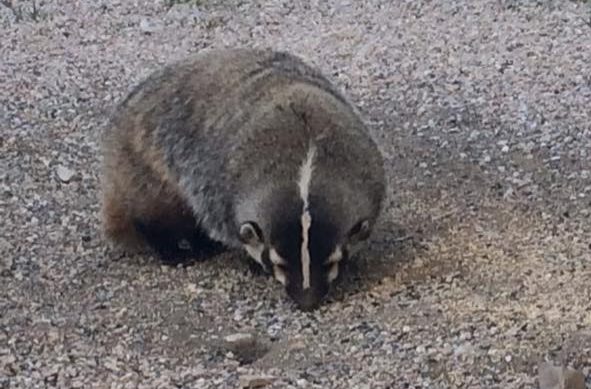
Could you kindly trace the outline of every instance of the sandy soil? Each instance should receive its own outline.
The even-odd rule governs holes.
[[[0,7],[0,388],[236,388],[245,375],[273,376],[269,388],[537,388],[537,365],[544,359],[581,370],[591,388],[591,272],[590,268],[591,152],[591,8],[582,1],[337,1],[116,1],[45,1],[33,10],[31,0]],[[228,46],[272,47],[294,52],[324,70],[360,107],[382,149],[388,164],[389,199],[381,225],[371,244],[322,308],[310,315],[295,310],[276,282],[250,272],[242,253],[228,253],[205,263],[183,268],[163,267],[152,257],[116,257],[107,248],[98,231],[98,135],[111,109],[137,82],[160,65],[200,50]],[[254,334],[258,345],[244,352],[230,351],[223,337],[242,332]]]

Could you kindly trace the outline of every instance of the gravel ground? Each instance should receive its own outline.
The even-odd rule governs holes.
[[[246,375],[269,377],[267,388],[537,388],[538,363],[545,360],[582,371],[591,389],[591,272],[590,268],[591,150],[591,7],[579,1],[426,1],[210,1],[45,1],[33,11],[30,1],[19,1],[13,10],[0,5],[0,203],[2,226],[0,243],[0,388],[236,388]],[[361,108],[386,157],[390,184],[388,207],[373,241],[322,308],[311,314],[295,310],[276,281],[251,273],[241,254],[228,253],[207,262],[183,268],[163,267],[152,257],[115,257],[106,247],[98,231],[98,135],[112,107],[136,82],[163,63],[206,48],[243,45],[280,48],[299,54],[325,71]],[[227,344],[226,335],[249,333],[257,341],[238,350]]]

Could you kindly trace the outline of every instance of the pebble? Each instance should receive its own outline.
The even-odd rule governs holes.
[[[306,348],[306,344],[304,341],[300,340],[296,340],[289,343],[289,350],[292,351],[300,351],[305,349]]]
[[[144,18],[144,19],[141,20],[139,26],[140,30],[143,34],[150,35],[155,32],[155,28],[152,23],[148,20]]]
[[[58,165],[56,169],[56,172],[58,177],[62,182],[66,183],[70,182],[73,177],[75,176],[76,172],[73,170],[63,165]]]
[[[12,267],[14,262],[14,258],[11,256],[2,256],[0,259],[0,274],[5,271],[9,271]]]
[[[270,376],[249,375],[245,375],[240,377],[240,387],[247,389],[262,388],[266,386],[271,385],[275,379],[274,377]]]
[[[224,341],[226,348],[233,355],[228,355],[232,359],[236,359],[244,363],[249,364],[261,357],[268,351],[268,345],[262,340],[257,338],[254,334],[246,333],[235,333],[225,337]]]
[[[232,351],[238,351],[254,347],[256,343],[256,339],[254,335],[247,333],[237,333],[226,336],[224,339],[228,346]]]

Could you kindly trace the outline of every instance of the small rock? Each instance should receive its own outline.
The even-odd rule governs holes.
[[[474,347],[469,343],[465,343],[463,344],[458,346],[454,348],[454,354],[457,355],[465,355],[472,354],[474,350]]]
[[[80,379],[76,379],[71,382],[71,388],[74,389],[81,389],[85,387],[85,383]]]
[[[11,269],[13,265],[13,257],[11,256],[3,256],[0,260],[0,273],[2,273]]]
[[[473,130],[470,134],[468,138],[468,141],[473,141],[477,139],[479,137],[480,133],[478,130]]]
[[[0,356],[0,367],[1,367],[0,371],[2,371],[7,374],[11,374],[12,372],[13,367],[12,365],[16,363],[16,358],[12,355],[8,354],[10,355]]]
[[[190,284],[185,285],[184,290],[185,294],[190,297],[194,297],[200,294],[201,291],[197,284],[193,283],[188,283]]]
[[[300,351],[305,349],[306,347],[306,345],[304,341],[299,340],[295,340],[295,341],[290,342],[288,349],[291,351]]]
[[[117,359],[112,357],[106,357],[103,363],[104,367],[113,372],[117,372],[120,371],[119,365]]]
[[[254,335],[246,333],[237,333],[225,337],[224,340],[226,349],[232,353],[237,359],[243,363],[252,363],[266,353],[268,349],[264,342],[259,341]]]
[[[267,386],[273,383],[274,377],[268,376],[262,376],[247,375],[240,377],[240,388],[259,388]]]
[[[225,342],[232,351],[238,351],[242,350],[246,348],[251,348],[255,346],[256,342],[256,338],[252,334],[244,333],[238,333],[229,335],[224,338]]]
[[[76,172],[62,165],[58,165],[56,172],[58,177],[62,182],[67,183],[74,177],[75,173]]]
[[[155,30],[152,24],[146,19],[142,19],[140,22],[139,27],[141,32],[147,35],[151,35]]]

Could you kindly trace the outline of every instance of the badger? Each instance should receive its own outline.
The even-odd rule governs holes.
[[[370,237],[381,211],[386,188],[382,155],[355,107],[320,71],[295,54],[271,49],[230,48],[207,50],[167,64],[147,75],[115,108],[102,137],[102,230],[108,242],[128,250],[152,250],[165,262],[177,263],[188,258],[205,258],[227,250],[242,250],[265,272],[282,284],[288,296],[302,310],[314,310],[323,302],[346,259]]]

